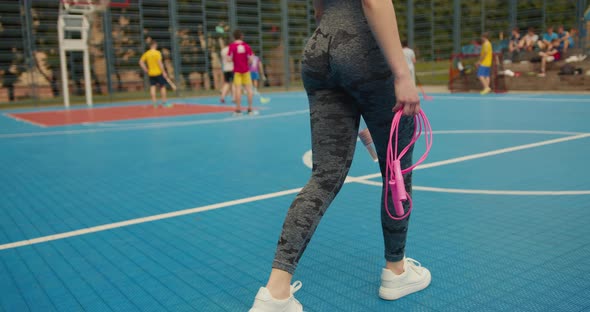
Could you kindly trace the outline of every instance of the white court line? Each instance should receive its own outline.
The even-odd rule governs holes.
[[[132,225],[160,220],[217,209],[253,202],[298,193],[302,188],[293,189],[256,196],[235,200],[194,208],[156,215],[124,221],[87,228],[63,233],[46,236],[0,245],[0,250],[8,249],[31,245],[51,241],[103,231]]]
[[[110,121],[100,122],[89,122],[81,123],[80,125],[88,126],[111,127],[125,127],[148,126],[154,126],[163,127],[169,125],[177,126],[182,125],[206,124],[210,123],[214,123],[217,121],[225,120],[232,121],[238,117],[225,117],[227,118],[204,120],[174,121],[167,121],[126,123],[121,120]],[[233,113],[233,111],[224,111],[220,112],[214,112],[209,114],[223,114],[228,115],[229,113]],[[222,107],[229,107],[226,105],[200,104],[202,105]],[[179,115],[175,116],[162,116],[165,117],[175,117],[192,116],[190,115]],[[258,111],[264,111],[268,109],[265,107],[258,107]],[[157,117],[150,117],[150,119],[159,118]],[[188,105],[193,105],[191,104],[185,104]]]
[[[116,132],[125,131],[165,128],[179,127],[196,125],[234,122],[251,120],[268,119],[309,113],[308,109],[302,110],[280,113],[266,115],[250,116],[215,119],[202,120],[168,123],[146,124],[138,124],[137,126],[119,127],[109,127],[93,129],[73,130],[37,132],[6,134],[0,134],[0,139],[4,139],[28,137],[38,137],[64,135],[73,135],[91,133]]]
[[[411,188],[414,190],[436,192],[468,194],[491,195],[505,195],[528,196],[556,196],[579,195],[590,195],[590,190],[581,190],[559,191],[537,191],[515,190],[489,190],[467,189],[439,188],[430,187],[416,186]]]
[[[0,245],[0,250],[8,249],[31,245],[51,241],[97,232],[143,223],[159,220],[211,210],[247,203],[298,193],[303,188],[297,188],[288,190],[261,195],[235,200],[199,207],[167,213],[124,221],[108,224],[57,234]],[[475,154],[432,163],[421,166],[415,169],[422,169],[431,168],[478,158],[486,157],[534,147],[552,144],[589,137],[589,133],[564,138],[544,141],[540,142],[496,150],[484,153]],[[359,183],[372,182],[365,180],[381,176],[379,172],[378,174],[367,175],[358,177],[347,177],[345,183],[351,183],[355,182]]]
[[[412,190],[417,191],[422,191],[446,193],[468,194],[487,195],[504,195],[527,196],[560,196],[583,195],[590,195],[590,190],[580,190],[558,191],[538,191],[516,190],[493,190],[471,189],[442,188],[418,186],[412,186]],[[364,180],[356,178],[352,182],[374,186],[382,187],[383,185],[381,181],[376,181]]]
[[[436,99],[450,99],[473,100],[475,99],[480,100],[493,100],[495,103],[499,101],[509,101],[530,102],[546,102],[563,103],[561,102],[570,103],[586,103],[590,104],[590,99],[579,99],[561,98],[557,97],[553,98],[544,98],[528,97],[524,96],[520,97],[510,96],[501,96],[483,97],[475,96],[471,97],[465,96],[449,96],[442,94],[436,94]],[[462,102],[455,102],[455,104],[465,104]]]
[[[8,113],[4,113],[3,115],[10,118],[14,119],[18,121],[26,123],[39,127],[43,128],[47,128],[47,126],[43,124],[38,123],[33,121],[21,118],[13,115],[14,114]]]
[[[83,122],[85,123],[80,123],[79,125],[91,127],[93,126],[100,127],[118,127],[129,126],[129,124],[125,124],[109,123],[99,123],[87,122]]]
[[[436,167],[481,158],[517,151],[527,149],[558,143],[581,139],[590,137],[590,132],[582,134],[560,138],[542,141],[534,143],[521,145],[512,147],[499,149],[487,152],[463,156],[445,160],[420,165],[413,170],[419,170]],[[381,177],[381,173],[372,174],[357,177],[355,178],[363,180]]]
[[[577,132],[556,131],[534,130],[437,130],[432,132],[435,134],[539,134],[562,135],[570,135],[587,134],[589,133]],[[312,160],[312,151],[310,150],[303,154],[302,159],[303,163],[309,168],[311,169],[313,165]],[[361,141],[358,138],[357,141]]]
[[[537,134],[560,135],[569,135],[588,134],[585,132],[580,132],[558,131],[536,130],[436,130],[431,133],[436,134]]]

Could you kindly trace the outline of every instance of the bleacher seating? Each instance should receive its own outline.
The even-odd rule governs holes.
[[[513,58],[513,62],[504,62],[502,65],[502,70],[509,70],[515,73],[515,76],[504,76],[503,79],[508,91],[513,90],[530,90],[534,91],[538,90],[565,91],[579,91],[590,90],[590,76],[585,75],[590,69],[590,57],[581,62],[569,63],[576,68],[582,68],[582,75],[559,75],[561,67],[566,64],[565,60],[569,56],[583,54],[581,49],[571,49],[560,61],[548,63],[546,67],[546,77],[540,77],[536,76],[540,71],[541,63],[537,62],[529,62],[532,58],[538,55],[538,53],[532,52],[520,53],[517,57]],[[504,59],[510,59],[506,55]]]

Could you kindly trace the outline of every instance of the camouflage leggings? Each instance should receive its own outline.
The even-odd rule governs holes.
[[[302,255],[321,219],[332,201],[341,188],[351,165],[356,144],[360,118],[363,117],[372,135],[378,155],[382,175],[384,174],[387,143],[393,115],[392,108],[395,102],[395,98],[392,75],[368,27],[356,29],[353,33],[342,28],[332,29],[320,25],[306,46],[304,56],[302,74],[310,105],[313,160],[313,168],[311,177],[307,184],[294,200],[288,212],[278,244],[273,267],[293,274]],[[389,218],[382,205],[381,218],[385,247],[385,257],[387,261],[398,261],[403,259],[408,225],[408,220],[396,221]],[[408,144],[413,132],[413,118],[403,117],[400,129],[401,149]],[[408,167],[412,162],[411,149],[402,160],[402,168]],[[411,172],[406,178],[406,190],[411,191]]]

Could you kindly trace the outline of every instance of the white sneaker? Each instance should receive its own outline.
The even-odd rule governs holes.
[[[234,117],[239,117],[243,116],[242,113],[243,112],[233,112],[232,115]]]
[[[274,299],[267,288],[263,287],[260,288],[257,294],[253,305],[249,312],[304,312],[301,303],[294,297],[294,293],[298,291],[302,287],[302,283],[299,281],[297,281],[291,285],[291,295],[288,299],[280,300]]]
[[[379,297],[385,300],[395,300],[412,293],[425,289],[431,283],[431,275],[429,270],[421,266],[419,262],[410,258],[404,258],[404,272],[398,276],[390,270],[383,268],[381,276],[381,286],[379,290]]]
[[[260,114],[259,111],[249,111],[248,114],[250,116],[255,116]]]

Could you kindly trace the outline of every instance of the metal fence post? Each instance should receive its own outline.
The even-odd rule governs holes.
[[[546,4],[546,0],[543,0],[542,3],[542,20],[543,30],[546,30],[547,26],[546,27],[547,19]]]
[[[435,13],[434,15],[435,9],[434,0],[430,0],[430,39],[431,57],[431,61],[436,61],[434,46],[435,48],[435,41],[434,43],[435,37],[435,31],[434,33],[435,25],[434,21],[435,17]],[[434,64],[434,62],[433,63],[430,64]],[[434,70],[434,68],[431,69]],[[430,65],[433,66],[435,65]]]
[[[140,29],[139,29],[141,40],[141,53],[143,54],[146,50],[147,49],[146,44],[146,40],[144,32],[144,19],[143,4],[143,0],[138,0],[139,21],[139,25]],[[148,77],[145,73],[143,76],[144,90],[149,90],[148,79]]]
[[[407,38],[409,47],[415,48],[414,43],[415,43],[414,22],[415,17],[414,16],[414,1],[412,0],[407,0]]]
[[[25,0],[22,4],[21,8],[25,13],[21,15],[24,19],[22,25],[24,25],[23,30],[22,28],[24,41],[23,51],[26,58],[26,63],[31,73],[31,85],[30,83],[31,92],[36,104],[38,103],[39,97],[36,80],[37,76],[35,75],[36,63],[35,55],[33,47],[33,36],[32,31],[33,27],[32,23],[31,6],[31,0]]]
[[[480,30],[480,34],[482,34],[485,32],[486,26],[485,22],[486,18],[486,12],[485,5],[485,1],[480,1],[480,12],[481,16],[480,21],[480,25],[481,29]]]
[[[112,20],[111,9],[109,8],[103,13],[103,21],[104,43],[104,53],[106,65],[106,73],[107,87],[107,91],[112,98],[113,91],[112,80],[112,73],[116,72],[114,71],[114,60],[112,34]]]
[[[586,33],[586,31],[584,30],[586,26],[584,22],[584,15],[585,11],[588,6],[587,0],[578,0],[577,3],[577,20],[575,25],[579,33],[579,40],[580,46],[585,53],[588,49],[587,44],[587,33],[585,37],[582,35]]]
[[[285,86],[288,90],[290,83],[290,64],[289,41],[289,24],[288,15],[289,17],[288,8],[288,4],[287,0],[280,0],[281,10],[281,35],[283,43],[284,63],[284,71]]]
[[[258,35],[258,53],[260,57],[260,58],[264,63],[263,39],[263,35],[262,18],[262,11],[261,4],[262,6],[261,0],[257,0],[257,15]]]
[[[209,50],[209,37],[208,30],[207,15],[207,11],[206,4],[207,0],[202,0],[201,4],[202,6],[203,33],[205,44],[204,52],[205,60],[205,75],[206,76],[202,77],[203,83],[203,87],[207,86],[206,85],[205,82],[205,78],[210,80],[211,81],[213,72],[209,72],[210,65]],[[200,43],[199,46],[201,46]]]
[[[306,12],[307,16],[306,21],[306,28],[307,34],[305,43],[307,41],[311,35],[311,17],[315,16],[314,15],[313,10],[311,3],[311,1],[307,0],[306,3]]]
[[[234,30],[237,29],[237,7],[236,0],[229,0],[228,3],[228,18],[230,29]]]
[[[461,53],[461,0],[453,0],[453,49],[454,53]]]
[[[180,82],[181,72],[181,64],[180,62],[181,58],[179,49],[178,38],[178,18],[177,13],[178,13],[176,0],[168,0],[169,6],[170,32],[171,54],[172,62],[174,70],[174,78],[177,84]],[[180,90],[177,89],[176,92],[177,96],[179,94]]]
[[[509,9],[508,15],[509,13],[510,26],[511,30],[518,26],[517,17],[517,1],[515,0],[509,0],[508,11]]]

